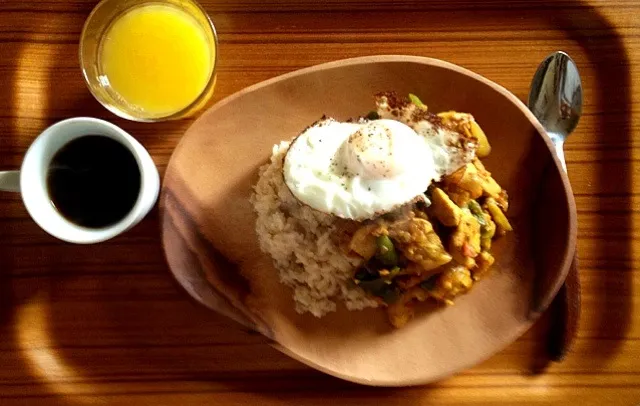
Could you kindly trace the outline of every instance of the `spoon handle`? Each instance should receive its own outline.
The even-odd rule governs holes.
[[[577,332],[580,315],[580,305],[581,297],[580,284],[577,264],[577,252],[576,252],[564,283],[557,295],[554,299],[550,307],[551,315],[551,323],[547,346],[549,357],[552,361],[561,361],[571,348]],[[556,153],[566,173],[566,166],[563,148],[564,142],[564,137],[549,132],[549,135],[555,147]]]
[[[561,163],[563,169],[566,173],[567,171],[564,153],[564,141],[567,135],[565,135],[550,131],[547,131],[547,134],[554,146],[555,152],[557,156]]]
[[[0,191],[19,192],[20,190],[20,171],[0,171]]]
[[[550,330],[547,345],[547,349],[550,359],[557,362],[562,361],[570,349],[575,338],[578,328],[581,309],[580,299],[581,293],[578,269],[577,253],[570,267],[565,282],[551,304],[550,309],[552,313]]]

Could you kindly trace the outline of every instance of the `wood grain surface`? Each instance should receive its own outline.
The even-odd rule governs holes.
[[[514,344],[481,365],[437,384],[409,389],[374,389],[346,383],[312,370],[271,349],[260,336],[239,329],[236,325],[195,305],[171,280],[160,246],[157,210],[130,232],[107,243],[91,246],[72,246],[52,239],[31,222],[17,194],[0,194],[0,406],[101,404],[114,405],[316,405],[327,404],[453,405],[540,404],[633,405],[640,403],[640,318],[632,315],[640,309],[640,225],[640,144],[636,139],[640,109],[640,6],[633,0],[484,1],[300,0],[208,0],[202,2],[216,24],[220,38],[219,82],[213,102],[256,82],[303,67],[346,57],[393,53],[435,57],[459,64],[500,83],[524,100],[537,63],[557,48],[567,51],[579,64],[585,88],[585,115],[566,145],[567,167],[578,205],[580,274],[583,297],[581,321],[573,349],[564,362],[551,365],[543,374],[529,374],[542,360],[547,327],[544,319]],[[148,148],[162,172],[174,147],[192,120],[149,125],[120,121],[96,103],[86,89],[77,63],[77,44],[82,24],[96,0],[1,0],[0,5],[0,169],[16,168],[33,138],[49,124],[69,116],[86,115],[108,119],[128,130]]]

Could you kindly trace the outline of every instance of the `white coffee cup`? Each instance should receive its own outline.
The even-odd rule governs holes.
[[[57,238],[71,243],[88,244],[101,242],[114,237],[136,225],[153,207],[158,197],[160,184],[158,171],[147,150],[129,134],[115,125],[100,119],[85,117],[77,117],[58,122],[45,130],[38,136],[29,148],[24,158],[20,171],[0,172],[0,190],[20,192],[27,210],[34,221],[46,232]],[[129,150],[137,162],[141,178],[139,194],[134,205],[128,214],[116,223],[102,228],[88,228],[72,223],[59,213],[52,203],[48,192],[47,181],[48,169],[55,154],[70,141],[86,135],[95,135],[107,137],[117,141]]]

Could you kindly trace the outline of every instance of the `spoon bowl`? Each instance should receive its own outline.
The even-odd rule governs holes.
[[[563,145],[567,137],[576,127],[582,114],[582,108],[583,94],[581,80],[576,64],[567,53],[559,51],[548,56],[539,66],[532,80],[528,103],[530,109],[546,130],[556,149],[557,154],[566,170],[566,165],[564,160]]]

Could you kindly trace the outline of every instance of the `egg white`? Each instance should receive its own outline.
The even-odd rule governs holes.
[[[413,200],[424,193],[432,182],[439,179],[443,169],[438,167],[429,140],[404,124],[393,120],[378,120],[359,123],[339,122],[332,119],[324,119],[308,128],[293,141],[285,157],[283,168],[284,180],[290,190],[299,201],[315,209],[347,219],[360,220],[372,218]]]
[[[433,152],[436,168],[440,176],[448,175],[475,159],[476,155],[477,143],[467,139],[457,132],[438,124],[438,117],[432,114],[428,114],[407,99],[398,99],[395,94],[386,92],[376,96],[377,114],[384,119],[392,119],[403,123],[410,127],[420,135],[424,137]],[[388,103],[391,98],[393,103]]]

